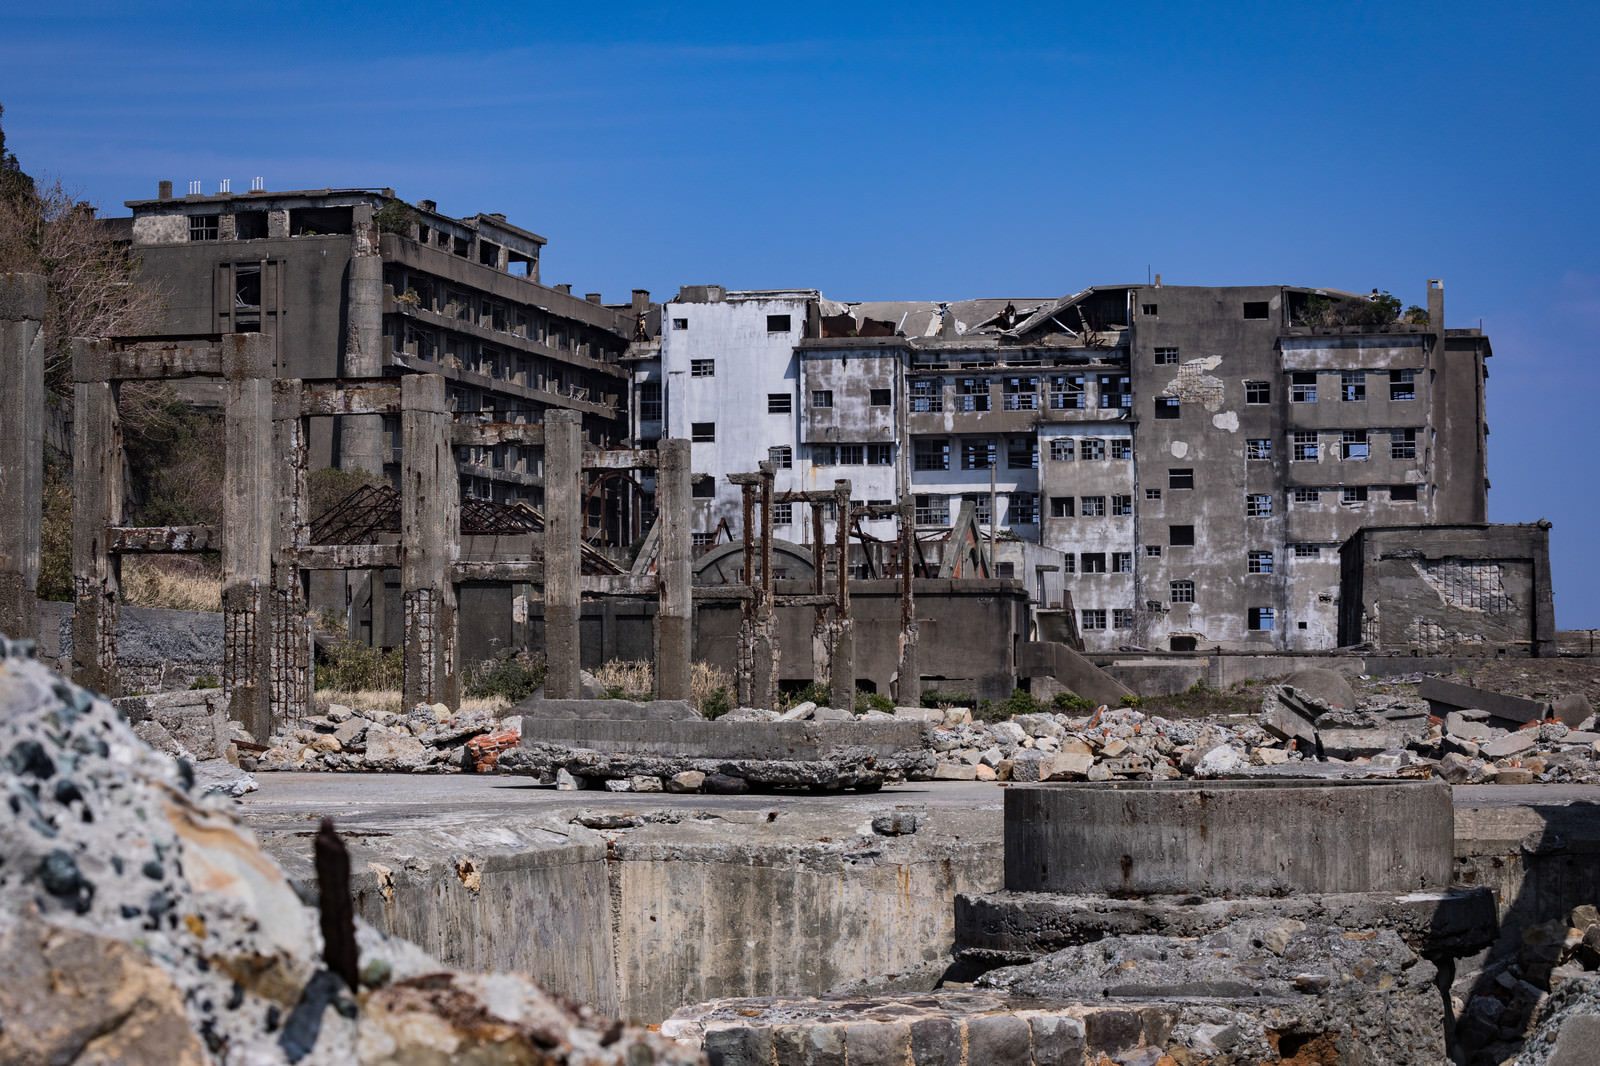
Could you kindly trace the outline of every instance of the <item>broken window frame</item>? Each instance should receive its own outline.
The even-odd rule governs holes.
[[[1104,574],[1108,572],[1107,563],[1107,555],[1103,552],[1084,552],[1079,555],[1079,574]]]
[[[1158,366],[1177,365],[1180,361],[1180,348],[1175,346],[1154,347],[1154,364]]]
[[[1038,494],[1026,491],[1014,491],[1008,495],[1006,516],[1008,525],[1037,525],[1039,521],[1039,511]]]
[[[1085,376],[1081,374],[1056,374],[1049,377],[1049,396],[1050,410],[1084,409],[1086,405],[1086,395]]]
[[[1119,551],[1110,553],[1110,573],[1133,573],[1133,553],[1126,551]]]
[[[1252,575],[1261,574],[1271,575],[1274,571],[1274,553],[1270,550],[1249,550],[1247,554],[1247,573]]]
[[[982,377],[955,378],[954,399],[954,410],[961,412],[988,412],[991,408],[990,383],[988,378]]]
[[[1116,517],[1129,517],[1133,515],[1133,497],[1129,494],[1112,494],[1111,499],[1111,516]]]
[[[1074,439],[1070,437],[1057,437],[1050,440],[1050,460],[1056,462],[1070,462],[1075,461],[1076,448]]]
[[[1187,580],[1176,580],[1169,583],[1169,602],[1173,604],[1195,604],[1195,582]]]
[[[1415,460],[1417,456],[1417,431],[1413,429],[1393,429],[1389,431],[1390,441],[1390,459],[1395,460]]]
[[[1342,402],[1366,402],[1366,372],[1362,370],[1340,372],[1340,397]]]
[[[943,411],[943,386],[941,378],[924,378],[922,379],[913,379],[910,384],[910,410],[914,413],[939,413]]]
[[[917,525],[950,525],[950,509],[948,495],[923,494],[914,496],[914,520]]]
[[[819,389],[811,391],[811,409],[831,409],[833,405],[833,389]]]
[[[1112,612],[1112,624],[1114,630],[1132,630],[1135,626],[1135,610],[1128,608],[1114,608]]]
[[[1416,399],[1416,370],[1393,370],[1389,372],[1390,398],[1391,402],[1411,401]]]
[[[1367,430],[1342,430],[1341,435],[1341,459],[1348,461],[1367,461],[1370,457],[1370,442]]]
[[[961,439],[962,470],[987,470],[994,466],[998,457],[996,440],[992,437],[966,437]]]
[[[1104,438],[1090,437],[1079,438],[1078,450],[1080,461],[1102,461],[1106,459],[1106,447]]]
[[[1181,405],[1179,399],[1174,396],[1156,396],[1154,400],[1154,416],[1158,419],[1178,419],[1181,414]]]
[[[1114,460],[1132,460],[1131,438],[1125,437],[1114,437],[1109,439],[1109,459]]]
[[[220,214],[197,214],[188,216],[188,241],[193,242],[218,241],[219,237],[220,225]]]
[[[767,398],[767,414],[792,415],[792,395],[788,393],[768,393]]]
[[[1080,611],[1081,620],[1079,628],[1083,631],[1103,631],[1107,629],[1107,613],[1105,609],[1095,608],[1085,608]]]
[[[713,422],[692,422],[690,440],[696,443],[714,443],[716,439],[715,427],[717,423]]]
[[[830,444],[811,444],[810,449],[810,462],[813,467],[830,467],[836,465],[837,454],[835,446]]]
[[[990,496],[986,493],[967,493],[962,495],[962,504],[972,503],[974,507],[974,521],[983,524],[992,524],[992,513],[990,507]]]
[[[793,449],[790,445],[770,446],[768,452],[768,461],[774,464],[776,469],[792,469],[793,463]]]
[[[1253,438],[1246,441],[1246,459],[1250,461],[1270,461],[1272,457],[1271,452],[1271,438]]]
[[[1292,493],[1292,501],[1295,505],[1320,506],[1320,490],[1313,488],[1295,488]]]
[[[1079,517],[1106,517],[1107,501],[1105,495],[1091,495],[1080,497],[1079,512]]]
[[[866,444],[866,465],[879,466],[886,466],[893,465],[893,444],[880,442]]]
[[[1293,372],[1290,376],[1290,403],[1318,403],[1317,373],[1313,372]]]
[[[1144,555],[1148,558],[1157,558],[1161,557],[1163,553],[1161,544],[1146,544],[1144,547]]]
[[[1177,491],[1193,490],[1195,486],[1194,468],[1169,468],[1167,489]]]
[[[715,360],[711,358],[690,359],[690,376],[694,378],[707,378],[715,376]]]
[[[1291,462],[1316,462],[1320,460],[1320,441],[1319,434],[1315,431],[1294,431],[1291,435]]]
[[[689,320],[686,318],[672,318],[672,329],[678,331],[683,331],[689,329]]]
[[[1072,518],[1076,516],[1076,497],[1070,496],[1053,496],[1049,498],[1050,510],[1050,518]]]
[[[1038,378],[1031,376],[1008,376],[1002,378],[1002,405],[1004,410],[1011,411],[1038,410]]]
[[[1038,463],[1037,439],[1033,437],[1007,436],[1007,469],[1037,469]]]
[[[1389,491],[1390,502],[1403,503],[1414,503],[1420,501],[1419,486],[1412,484],[1405,485],[1391,485]]]
[[[1271,381],[1247,380],[1245,383],[1246,405],[1266,405],[1271,403]]]
[[[1368,488],[1364,486],[1347,486],[1342,489],[1341,496],[1341,506],[1359,506],[1368,502]]]
[[[1101,374],[1096,376],[1099,396],[1098,406],[1102,409],[1127,409],[1132,407],[1132,397],[1131,379],[1129,375]]]
[[[1321,554],[1321,545],[1313,544],[1297,543],[1292,546],[1294,558],[1320,558]]]
[[[1273,513],[1273,496],[1269,493],[1247,493],[1245,500],[1245,511],[1246,517],[1271,517]]]
[[[921,437],[913,437],[913,471],[948,471],[950,467],[951,451],[949,438]]]
[[[1253,632],[1271,632],[1275,630],[1276,614],[1275,608],[1268,606],[1248,607],[1247,616],[1247,630]]]

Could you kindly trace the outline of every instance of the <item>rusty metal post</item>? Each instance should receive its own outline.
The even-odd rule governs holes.
[[[0,524],[0,633],[25,640],[38,638],[37,586],[40,569],[43,484],[44,391],[43,378],[44,351],[41,325],[47,304],[44,278],[29,274],[0,274],[0,514],[6,517]]]
[[[661,537],[658,555],[658,609],[656,621],[655,674],[657,699],[689,699],[692,649],[692,536],[690,524],[691,491],[690,442],[680,439],[663,439],[658,443],[657,490],[657,512]]]
[[[459,554],[459,483],[451,431],[452,425],[445,380],[441,375],[409,375],[401,379],[402,455],[401,560],[404,615],[405,707],[423,703],[442,703],[454,710],[460,703],[455,651],[456,629],[456,598],[451,569]]]
[[[581,505],[582,447],[580,414],[575,411],[551,408],[544,412],[544,447],[545,517],[544,551],[545,641],[547,665],[546,694],[553,699],[575,699],[581,696],[579,626],[581,604],[580,585],[580,544],[583,516]]]
[[[303,718],[311,711],[313,690],[310,646],[311,636],[306,597],[297,552],[309,544],[307,465],[307,427],[301,411],[303,386],[300,379],[285,379],[273,382],[273,466],[276,489],[276,531],[274,536],[270,586],[268,650],[262,681],[268,692],[269,715],[268,730]]]
[[[270,339],[262,334],[225,336],[222,341],[222,370],[226,388],[222,540],[224,642],[223,685],[230,716],[242,724],[260,744],[271,735],[270,684],[264,683],[270,654],[271,623],[267,613],[276,527],[274,491],[273,356]]]
[[[72,548],[74,600],[72,678],[77,684],[113,697],[119,695],[116,640],[120,586],[120,561],[108,551],[108,529],[122,523],[122,447],[114,387],[107,374],[108,342],[77,339],[72,343],[75,408],[74,435]]]
[[[836,613],[830,676],[830,698],[834,707],[853,710],[855,703],[855,686],[853,626],[849,604],[849,532],[851,517],[850,480],[838,479],[835,483],[836,523],[837,581],[835,605]]]
[[[902,499],[899,513],[901,621],[899,667],[895,697],[900,706],[919,706],[921,699],[920,659],[918,654],[919,628],[916,620],[913,594],[916,546],[915,505],[914,497],[909,495]]]

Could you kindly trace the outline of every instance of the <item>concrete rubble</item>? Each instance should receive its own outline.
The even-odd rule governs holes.
[[[486,761],[492,769],[491,749],[515,736],[518,721],[500,722],[490,710],[469,710],[452,713],[444,704],[419,704],[405,714],[384,710],[365,710],[334,704],[323,715],[309,716],[273,735],[270,746],[257,754],[241,756],[241,766],[253,770],[444,773],[473,771]],[[486,737],[494,743],[472,743]]]
[[[170,1065],[295,1063],[428,1064],[445,1061],[613,1064],[703,1062],[699,1055],[551,996],[520,975],[451,973],[416,946],[357,922],[361,988],[353,989],[322,966],[318,914],[299,899],[281,869],[261,851],[224,796],[201,794],[190,763],[158,753],[143,742],[110,704],[59,678],[31,658],[31,647],[0,640],[0,784],[8,798],[8,813],[0,825],[0,1060],[8,1063],[109,1062]]]

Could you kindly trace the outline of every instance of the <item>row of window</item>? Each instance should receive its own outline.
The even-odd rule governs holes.
[[[992,409],[992,387],[997,381],[1001,388],[1002,410],[1018,411],[1041,409],[1041,383],[1045,389],[1042,401],[1052,410],[1084,409],[1087,405],[1086,374],[1057,374],[1044,377],[1026,375],[958,377],[953,380],[949,401],[950,409],[959,412],[984,412]],[[913,413],[938,413],[946,410],[945,381],[941,377],[912,378],[909,387],[909,407]],[[1131,379],[1126,375],[1102,374],[1095,376],[1098,389],[1098,407],[1106,409],[1130,408],[1132,403]]]
[[[1275,630],[1275,609],[1271,607],[1250,607],[1247,612],[1247,624],[1249,631],[1268,632]],[[1080,614],[1080,628],[1084,631],[1102,631],[1107,629],[1107,611],[1103,609],[1081,609]],[[1124,630],[1134,628],[1135,613],[1133,609],[1112,609],[1111,618],[1113,629]]]
[[[768,314],[766,318],[766,330],[769,334],[792,332],[791,321],[791,316],[786,314]],[[685,317],[673,317],[671,321],[673,331],[685,331],[689,329],[689,320]]]
[[[1077,497],[1050,497],[1050,514],[1052,518],[1091,517],[1103,517],[1107,515],[1107,497],[1103,495]],[[1133,515],[1132,495],[1117,495],[1110,496],[1110,516],[1124,517]]]
[[[1357,370],[1353,371],[1327,371],[1340,375],[1339,396],[1343,402],[1364,402],[1367,398],[1368,374],[1388,375],[1389,399],[1396,402],[1416,399],[1416,370],[1373,371]],[[1318,401],[1318,371],[1289,373],[1290,400],[1294,403],[1314,403]],[[1272,403],[1272,385],[1270,381],[1245,380],[1246,403],[1250,405],[1265,405]],[[1156,348],[1154,357],[1158,365],[1177,364],[1178,348]],[[1163,403],[1170,402],[1172,412],[1177,411],[1177,398],[1160,397],[1156,400],[1158,417],[1176,417],[1175,413],[1163,414]]]
[[[893,444],[879,443],[853,444],[848,443],[835,445],[810,445],[812,466],[893,465]]]

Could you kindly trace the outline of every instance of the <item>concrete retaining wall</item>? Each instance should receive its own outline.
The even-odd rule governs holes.
[[[123,692],[148,692],[187,688],[199,677],[221,678],[223,654],[222,613],[122,606],[119,611],[117,634],[121,684]],[[66,675],[71,673],[73,605],[67,602],[39,601],[39,659]]]

